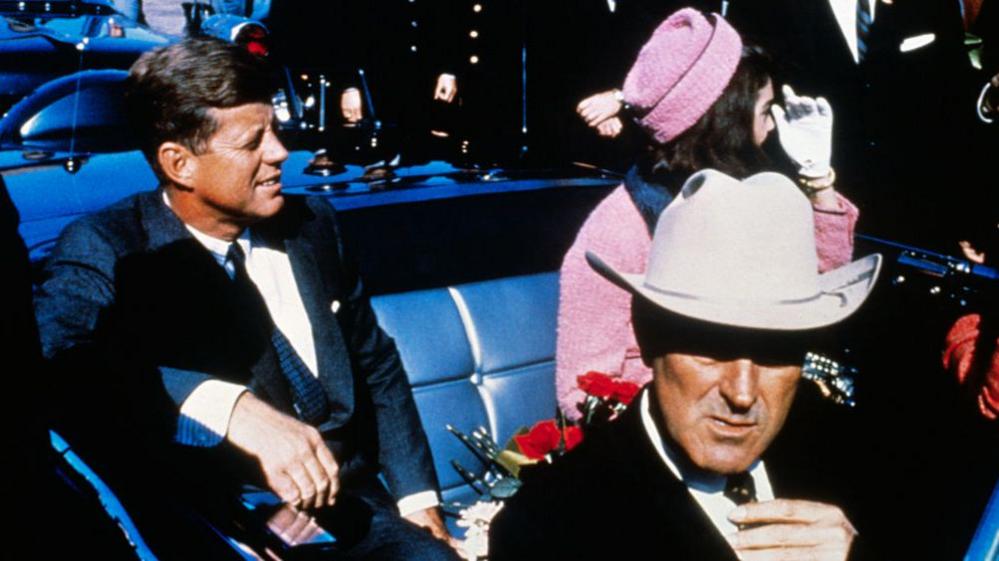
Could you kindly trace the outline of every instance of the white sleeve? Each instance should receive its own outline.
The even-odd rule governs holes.
[[[405,516],[419,511],[438,506],[440,503],[436,491],[429,490],[409,495],[400,499],[397,503],[401,516]]]
[[[218,445],[225,438],[233,409],[238,398],[248,389],[244,386],[217,380],[209,380],[198,385],[182,404],[175,437],[175,441],[183,445],[199,447],[212,447]]]

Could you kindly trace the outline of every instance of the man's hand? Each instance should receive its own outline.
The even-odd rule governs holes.
[[[410,513],[404,517],[417,526],[427,529],[436,538],[446,542],[453,548],[458,548],[458,542],[451,537],[447,530],[440,512],[440,508],[434,507]]]
[[[746,504],[734,510],[728,517],[735,524],[755,526],[726,537],[741,561],[785,561],[807,559],[811,561],[845,561],[857,532],[840,509],[828,504],[799,500],[776,499],[777,500]]]
[[[617,116],[621,109],[621,104],[618,100],[615,94],[616,90],[609,90],[591,96],[584,99],[577,105],[576,111],[588,126],[596,128],[601,123]]]
[[[608,138],[615,138],[622,132],[623,125],[620,119],[616,117],[600,122],[596,127],[597,131],[600,136]]]
[[[362,116],[362,104],[360,91],[356,88],[348,88],[342,92],[340,102],[341,111],[344,118],[348,123],[355,123],[361,120]]]
[[[964,240],[958,242],[963,255],[969,260],[978,264],[984,264],[986,257],[984,253],[977,250],[970,241]]]
[[[441,100],[447,103],[451,103],[456,97],[458,90],[456,78],[454,75],[444,73],[438,76],[435,86],[433,100]]]
[[[259,461],[268,487],[286,503],[303,508],[317,508],[324,505],[333,505],[339,486],[338,465],[316,429],[276,410],[247,391],[238,399],[232,413],[226,438],[236,447]]]

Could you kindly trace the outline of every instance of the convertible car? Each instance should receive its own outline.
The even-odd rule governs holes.
[[[453,460],[484,474],[485,468],[467,447],[445,429],[448,424],[467,432],[479,427],[501,444],[520,428],[554,416],[554,360],[559,268],[563,255],[589,211],[622,179],[618,174],[586,165],[545,169],[436,160],[394,168],[335,163],[343,143],[316,124],[318,114],[292,111],[314,94],[286,81],[274,107],[289,114],[291,155],[283,168],[284,191],[291,196],[323,196],[339,213],[345,238],[353,245],[380,323],[398,343],[431,446],[446,505],[451,511],[476,499],[477,491],[450,465]],[[19,90],[0,123],[0,178],[21,215],[20,231],[35,263],[42,263],[67,223],[129,194],[155,187],[156,181],[119,112],[125,56],[121,65],[65,66]],[[843,346],[859,368],[857,425],[898,426],[898,434],[906,432],[906,420],[896,417],[921,402],[938,416],[937,433],[924,435],[927,445],[961,434],[984,443],[996,443],[994,433],[956,412],[963,405],[951,380],[931,367],[925,375],[896,372],[882,356],[907,354],[897,365],[930,358],[947,322],[974,298],[974,289],[953,280],[961,262],[952,257],[916,253],[914,248],[892,248],[877,240],[859,241],[858,250],[888,250],[896,258],[888,276],[897,282],[880,287],[869,312],[856,319]],[[276,503],[269,493],[249,493],[207,516],[154,492],[145,497],[121,496],[86,446],[77,446],[70,427],[52,427],[52,444],[77,492],[93,502],[95,516],[105,516],[121,529],[128,551],[141,559],[174,558],[259,559],[272,548],[259,514]],[[959,528],[931,550],[951,553],[968,561],[995,561],[999,544],[999,491],[989,496],[995,482],[995,449],[955,446],[963,480],[954,482],[953,498],[939,515],[941,527]],[[84,22],[68,17],[74,27],[57,39],[51,19],[4,16],[11,34],[28,33],[46,45],[77,45],[84,36]],[[900,277],[915,278],[937,261],[943,269],[928,285],[906,291]],[[883,493],[887,501],[910,492],[884,487],[881,477],[857,484],[861,492]],[[93,26],[107,28],[114,13],[95,2],[70,2],[76,6],[92,6]],[[924,455],[908,450],[888,453],[901,470]],[[170,40],[122,23],[147,41],[140,50]],[[285,552],[283,558],[311,558],[320,548]],[[887,341],[904,341],[905,353],[883,350]]]

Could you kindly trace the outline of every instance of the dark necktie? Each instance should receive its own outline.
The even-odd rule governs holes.
[[[871,0],[857,0],[856,13],[856,25],[857,43],[858,63],[863,62],[868,51],[868,40],[872,24],[872,20],[870,4]]]
[[[290,342],[271,319],[271,343],[276,353],[281,370],[288,381],[292,391],[296,411],[301,419],[309,424],[318,425],[327,419],[329,412],[325,391],[318,379],[312,374],[292,346]],[[260,304],[270,321],[270,316],[256,287],[246,272],[245,263],[245,255],[238,243],[232,242],[226,256],[227,263],[231,263],[231,272],[234,282],[242,284],[244,289],[252,291],[260,300]]]
[[[754,480],[748,472],[743,472],[729,476],[727,479],[724,491],[724,496],[730,499],[737,505],[742,505],[751,502],[756,502],[756,492]]]

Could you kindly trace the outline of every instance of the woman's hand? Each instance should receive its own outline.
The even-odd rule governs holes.
[[[796,95],[791,86],[785,85],[783,89],[785,100],[786,110],[775,103],[771,108],[778,131],[781,146],[798,168],[799,175],[806,178],[821,178],[829,175],[831,166],[833,113],[829,102],[823,97],[814,98]]]

